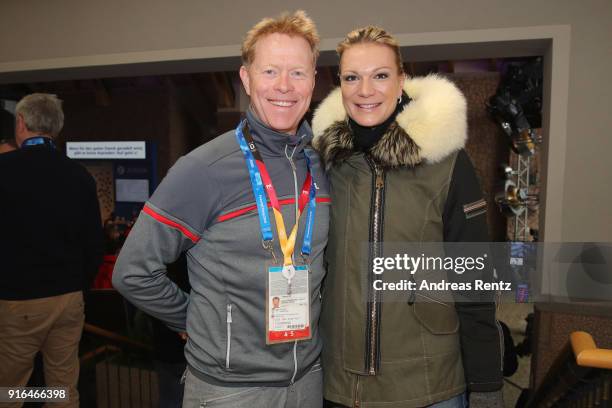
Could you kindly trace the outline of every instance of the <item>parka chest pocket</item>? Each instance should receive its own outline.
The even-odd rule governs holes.
[[[459,326],[459,320],[453,304],[448,304],[417,292],[417,297],[416,302],[412,305],[414,313],[417,319],[427,330],[433,334],[440,335],[453,334],[458,332]]]

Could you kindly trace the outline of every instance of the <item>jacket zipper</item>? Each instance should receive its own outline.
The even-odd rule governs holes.
[[[385,188],[385,173],[382,168],[372,161],[367,155],[366,159],[373,173],[373,188],[370,221],[370,245],[369,264],[371,265],[374,258],[381,255],[383,232],[383,228]],[[378,369],[380,349],[379,350],[381,307],[379,292],[374,290],[370,281],[368,287],[369,294],[368,298],[366,346],[367,353],[366,360],[366,370],[368,375],[376,375]],[[373,275],[368,273],[369,280],[373,280]]]
[[[287,154],[287,149],[288,145],[285,145],[285,155],[290,164],[292,171],[294,183],[295,207],[295,223],[299,222],[298,216],[299,212],[299,208],[298,199],[299,201],[298,189],[297,172],[295,164],[293,160],[293,156],[297,147],[297,145],[292,151],[291,155]],[[298,370],[297,351],[297,340],[295,340],[293,348],[293,356],[294,368],[292,376],[291,375],[290,383],[293,384],[297,375]]]
[[[299,221],[297,217],[299,212],[299,202],[298,204],[299,196],[298,187],[297,174],[297,170],[295,164],[293,160],[293,155],[295,152],[295,148],[290,155],[287,154],[287,150],[288,144],[285,147],[285,155],[290,164],[292,171],[293,178],[294,182],[295,207],[295,218],[296,216],[295,222],[297,223]]]
[[[226,357],[226,369],[230,369],[230,361],[231,339],[231,335],[232,313],[232,305],[228,303],[227,308],[227,315],[226,319],[227,327],[227,336]]]

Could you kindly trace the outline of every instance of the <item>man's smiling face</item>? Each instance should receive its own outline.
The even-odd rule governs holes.
[[[255,46],[255,56],[253,61],[248,67],[242,66],[240,70],[240,76],[246,91],[250,97],[252,108],[263,123],[274,130],[290,134],[295,134],[302,119],[309,107],[314,87],[315,70],[313,53],[307,41],[303,37],[272,33],[258,40]]]

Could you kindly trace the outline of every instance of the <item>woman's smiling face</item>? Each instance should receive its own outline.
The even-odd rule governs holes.
[[[398,72],[396,57],[393,50],[388,45],[367,42],[353,45],[343,52],[340,63],[340,75],[343,103],[349,117],[362,126],[375,126],[384,122],[394,111],[397,105],[397,101],[401,94],[405,76]]]

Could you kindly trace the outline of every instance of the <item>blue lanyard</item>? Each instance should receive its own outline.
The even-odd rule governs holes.
[[[43,145],[47,145],[53,148],[55,148],[55,144],[54,143],[50,138],[39,136],[35,137],[32,137],[27,139],[21,144],[21,148],[29,146]]]
[[[245,157],[250,177],[251,183],[257,206],[261,230],[263,242],[269,242],[273,240],[273,235],[269,215],[267,208],[267,202],[262,180],[254,158],[244,138],[242,131],[243,122],[241,122],[236,129],[236,138]]]
[[[273,240],[273,234],[270,221],[265,190],[263,185],[262,178],[253,153],[256,149],[254,142],[250,142],[253,146],[249,147],[242,130],[244,126],[247,126],[246,121],[242,121],[237,127],[235,132],[237,141],[245,158],[258,211],[260,226],[264,247],[268,248]],[[314,228],[316,204],[316,184],[313,177],[309,193],[309,200],[301,254],[307,257],[311,252],[313,232]],[[307,152],[305,151],[308,170],[312,176],[313,173],[310,159]]]

